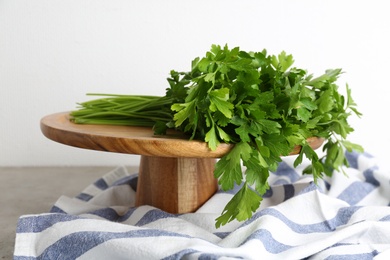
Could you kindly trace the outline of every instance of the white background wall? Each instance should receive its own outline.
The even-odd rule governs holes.
[[[274,1],[256,0],[239,1],[235,0],[199,0],[195,1],[181,0],[160,1],[156,0],[129,1],[124,0],[0,0],[0,166],[93,165],[138,164],[138,156],[97,152],[70,147],[45,139],[39,128],[39,120],[47,114],[75,109],[77,102],[88,100],[86,93],[92,92],[126,94],[142,94],[163,95],[167,86],[166,79],[171,69],[188,71],[193,58],[203,55],[214,44],[238,46],[247,51],[259,51],[266,47],[269,53],[276,54],[283,50],[294,55],[295,65],[306,69],[315,74],[321,73],[330,68],[342,68],[345,73],[339,80],[341,88],[347,82],[352,89],[353,96],[364,115],[361,119],[354,118],[349,122],[355,129],[349,140],[362,144],[368,152],[385,161],[389,154],[390,139],[387,128],[390,91],[389,75],[390,47],[389,33],[390,21],[388,1],[370,0],[343,1],[339,0],[278,0]]]

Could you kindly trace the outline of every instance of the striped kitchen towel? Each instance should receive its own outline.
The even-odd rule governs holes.
[[[281,162],[277,171],[270,174],[270,188],[266,194],[259,210],[246,222],[232,222],[218,229],[215,228],[215,220],[236,190],[227,192],[219,191],[196,212],[187,214],[170,214],[149,206],[134,207],[135,193],[137,175],[128,173],[124,167],[118,167],[89,186],[75,198],[61,197],[55,204],[50,213],[20,216],[17,226],[14,259],[194,259],[390,259],[390,172],[379,165],[372,156],[353,152],[346,154],[351,166],[345,169],[347,174],[335,173],[332,178],[326,178],[315,184],[310,176],[302,175],[303,165],[295,169],[292,166],[294,157],[287,157]]]

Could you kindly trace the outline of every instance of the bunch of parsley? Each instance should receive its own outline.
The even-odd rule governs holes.
[[[226,46],[213,45],[203,58],[193,59],[191,71],[187,72],[171,71],[168,81],[170,85],[164,97],[152,97],[137,107],[131,105],[140,96],[118,96],[92,101],[95,106],[90,106],[88,102],[82,104],[83,108],[72,113],[74,122],[85,123],[99,123],[117,124],[134,120],[139,124],[144,121],[146,125],[153,126],[156,134],[164,134],[168,128],[174,128],[189,134],[189,139],[205,140],[212,151],[222,142],[234,144],[234,148],[217,162],[214,174],[223,190],[232,190],[236,184],[241,187],[224,209],[220,217],[216,218],[216,228],[235,219],[239,221],[248,220],[259,207],[263,196],[269,188],[268,180],[269,172],[276,170],[282,156],[288,156],[295,146],[302,146],[300,152],[294,162],[295,167],[301,164],[304,156],[310,160],[311,164],[303,173],[311,173],[316,181],[326,175],[331,176],[334,170],[343,171],[342,167],[348,165],[344,151],[363,151],[362,147],[345,139],[353,130],[346,119],[353,113],[360,116],[347,84],[345,97],[338,91],[337,78],[343,72],[339,69],[328,70],[322,75],[315,78],[305,70],[293,67],[293,57],[282,52],[277,56],[267,54],[266,50],[259,52],[244,52],[238,47],[231,49]],[[324,157],[320,158],[307,142],[308,137],[318,137],[326,140],[323,147]],[[159,113],[157,120],[153,113]],[[98,110],[99,105],[105,109]]]

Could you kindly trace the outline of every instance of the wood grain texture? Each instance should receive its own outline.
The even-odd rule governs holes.
[[[141,160],[137,187],[136,200],[136,206],[149,205],[162,209],[167,212],[172,213],[184,213],[193,212],[206,202],[217,190],[217,180],[214,178],[213,173],[216,159],[210,158],[179,158],[159,157],[141,156]]]
[[[40,124],[42,133],[49,139],[64,144],[76,147],[101,151],[152,156],[170,157],[211,158],[219,158],[231,150],[232,146],[225,144],[221,144],[215,151],[211,151],[205,142],[193,140],[189,141],[187,136],[180,132],[174,131],[169,131],[167,135],[161,136],[154,135],[153,130],[149,127],[116,126],[110,125],[95,125],[77,124],[70,122],[69,112],[62,112],[43,117]]]
[[[176,131],[169,131],[167,135],[161,136],[154,135],[153,130],[149,127],[113,126],[115,125],[98,125],[76,124],[70,121],[69,112],[62,112],[46,116],[41,119],[40,125],[42,133],[49,139],[64,144],[76,147],[94,150],[120,153],[144,155],[149,156],[169,157],[206,158],[220,158],[232,149],[233,145],[221,143],[215,151],[210,150],[205,142],[194,140],[189,141],[187,136],[180,132]],[[307,139],[313,149],[319,148],[325,140],[315,137]],[[301,147],[297,146],[290,154],[291,155],[299,153]]]

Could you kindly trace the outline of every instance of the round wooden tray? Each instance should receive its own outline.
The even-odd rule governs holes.
[[[141,155],[136,197],[136,205],[151,205],[171,213],[180,213],[193,212],[211,197],[217,191],[217,181],[213,175],[216,159],[221,157],[232,149],[233,145],[220,144],[215,151],[211,151],[205,142],[197,141],[189,141],[187,136],[180,132],[170,131],[165,136],[156,136],[150,127],[140,127],[105,125],[74,124],[70,120],[69,112],[62,112],[49,115],[42,118],[40,124],[42,133],[49,139],[66,145],[93,150]],[[319,148],[323,144],[323,139],[317,138],[309,138],[308,141],[313,149]],[[291,154],[298,154],[301,147],[295,147]]]
[[[149,127],[118,126],[110,125],[99,125],[77,124],[71,122],[69,112],[61,112],[44,117],[41,121],[41,129],[44,135],[50,139],[64,144],[81,148],[119,153],[134,154],[150,156],[175,157],[212,158],[220,158],[233,147],[227,144],[222,144],[214,151],[210,150],[205,142],[197,141],[188,141],[189,137],[180,132],[174,131],[169,131],[165,136],[154,135],[153,130]]]

